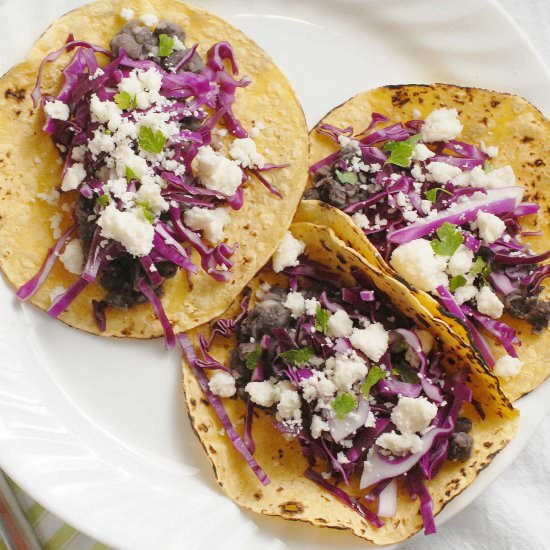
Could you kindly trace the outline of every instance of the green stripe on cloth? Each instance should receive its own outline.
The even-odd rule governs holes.
[[[92,546],[90,550],[109,550],[109,547],[101,543],[97,543],[93,546]]]
[[[7,476],[6,475],[6,480],[8,484],[8,485],[13,492],[13,493],[17,495],[21,490],[13,481],[12,479]]]
[[[36,502],[30,506],[24,513],[29,522],[33,526],[31,527],[36,527],[46,512],[45,508]]]
[[[47,550],[59,550],[65,547],[73,538],[79,534],[77,530],[70,526],[66,524],[59,528],[56,532],[46,543],[44,547]]]
[[[0,540],[0,550],[9,550],[9,549],[7,545],[4,541]]]

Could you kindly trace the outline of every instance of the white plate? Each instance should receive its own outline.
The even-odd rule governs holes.
[[[108,341],[67,328],[29,306],[17,303],[12,291],[0,281],[0,297],[3,309],[0,321],[0,466],[39,502],[82,531],[118,548],[209,549],[365,547],[364,543],[349,535],[259,516],[239,509],[216,488],[210,467],[188,424],[180,393],[178,355],[165,353],[161,342]],[[328,110],[363,89],[390,83],[448,82],[519,93],[549,113],[549,77],[540,59],[511,20],[494,3],[477,0],[315,0],[256,0],[206,0],[200,3],[247,32],[273,56],[295,85],[311,126]],[[0,69],[6,70],[25,55],[32,42],[54,18],[82,3],[77,1],[9,0],[0,10]],[[438,519],[441,524],[475,498],[516,457],[550,407],[550,383],[521,401],[522,421],[518,437],[465,492],[448,505]]]

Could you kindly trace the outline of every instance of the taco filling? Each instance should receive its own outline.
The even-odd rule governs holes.
[[[543,280],[550,275],[550,266],[540,263],[550,257],[550,251],[536,255],[522,240],[522,236],[536,236],[535,232],[523,232],[520,218],[539,212],[538,204],[522,202],[524,189],[517,185],[512,166],[492,167],[498,153],[497,146],[476,146],[458,140],[463,127],[456,109],[440,108],[433,111],[423,120],[418,118],[390,125],[386,116],[374,113],[368,128],[356,134],[352,126],[344,129],[321,123],[316,130],[330,137],[339,145],[338,150],[310,167],[314,186],[306,192],[305,198],[320,200],[347,213],[391,266],[410,284],[435,296],[449,313],[465,323],[485,360],[498,376],[514,376],[522,367],[516,348],[520,343],[513,327],[499,320],[504,312],[530,323],[533,334],[539,334],[547,330],[550,314],[550,302],[539,298]],[[486,329],[507,351],[497,362],[479,328]]]
[[[64,47],[44,57],[32,97],[36,106],[41,105],[47,118],[43,130],[54,141],[65,167],[58,189],[37,199],[54,202],[67,193],[76,194],[74,201],[63,206],[72,209],[74,224],[62,234],[59,228],[60,214],[50,220],[56,240],[38,273],[18,290],[17,296],[25,301],[36,293],[58,257],[69,271],[79,276],[74,285],[55,296],[48,312],[53,318],[61,314],[87,285],[96,281],[105,289],[104,299],[93,302],[94,316],[100,330],[105,328],[105,308],[110,307],[125,309],[148,300],[153,306],[171,346],[175,340],[160,299],[164,282],[182,268],[192,286],[192,276],[202,270],[217,281],[227,282],[232,276],[232,256],[239,242],[226,242],[224,226],[230,222],[232,212],[243,207],[244,189],[252,175],[279,199],[281,195],[260,172],[280,167],[269,163],[257,149],[254,139],[262,129],[260,123],[248,133],[232,111],[238,87],[246,87],[252,82],[246,77],[237,80],[238,68],[231,45],[224,41],[211,46],[204,60],[197,51],[198,44],[185,46],[186,31],[177,24],[144,14],[139,21],[131,20],[110,40],[110,50],[68,37]],[[57,96],[42,95],[41,83],[44,66],[71,51],[76,52],[63,71],[64,82]],[[200,255],[200,266],[190,257],[194,250]],[[123,10],[122,17],[133,18],[132,10]],[[228,146],[222,138],[229,135],[234,138]],[[100,65],[98,57],[107,62]]]
[[[218,320],[212,327],[210,339],[199,336],[202,357],[197,359],[186,337],[180,336],[187,358],[195,373],[208,368],[213,374],[203,388],[218,413],[219,399],[238,396],[247,403],[244,441],[237,437],[227,418],[221,423],[238,451],[243,454],[262,482],[267,483],[267,477],[253,458],[256,448],[252,435],[252,423],[258,409],[270,412],[276,429],[298,442],[308,465],[305,476],[349,506],[375,527],[383,526],[382,517],[394,517],[397,509],[397,484],[404,485],[412,499],[419,498],[425,533],[435,532],[430,494],[424,483],[436,477],[446,460],[464,462],[470,458],[474,442],[470,432],[473,420],[460,414],[463,404],[472,401],[472,393],[466,385],[466,372],[447,373],[441,363],[443,352],[439,342],[431,333],[418,327],[393,306],[391,301],[357,270],[355,286],[346,285],[338,275],[302,254],[305,245],[289,233],[273,261],[274,270],[284,273],[286,283],[260,285],[252,299],[246,298],[241,305],[241,311],[235,318]],[[228,366],[218,362],[210,353],[214,342],[231,335],[237,338]]]

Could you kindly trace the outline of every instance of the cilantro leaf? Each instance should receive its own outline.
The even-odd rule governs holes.
[[[438,191],[444,192],[445,193],[449,195],[452,195],[452,193],[445,189],[440,187],[436,188],[434,188],[429,190],[425,192],[425,196],[427,200],[428,200],[434,204],[436,203],[437,195]]]
[[[301,365],[305,363],[315,355],[314,349],[310,346],[306,346],[306,347],[294,350],[290,350],[280,353],[280,356],[295,365]]]
[[[135,108],[135,104],[136,100],[135,96],[131,96],[128,92],[123,91],[116,94],[114,98],[116,105],[122,110],[126,110],[130,109]]]
[[[147,126],[141,126],[138,139],[140,148],[148,152],[157,154],[161,153],[167,140],[167,139],[159,129],[154,133],[153,129]]]
[[[467,281],[465,277],[462,275],[457,275],[453,277],[452,277],[449,284],[450,291],[453,292],[457,289],[461,287],[466,285]]]
[[[150,205],[145,201],[138,201],[137,204],[142,210],[143,214],[145,218],[149,223],[153,224],[155,220],[155,216],[152,211],[151,212]]]
[[[463,242],[464,238],[462,234],[458,229],[456,225],[446,222],[437,229],[437,234],[439,238],[431,241],[432,248],[436,254],[447,256],[452,256],[454,253]]]
[[[316,312],[316,318],[315,329],[318,331],[326,334],[328,327],[328,321],[330,316],[330,312],[318,305]]]
[[[490,265],[480,256],[477,256],[475,260],[472,265],[472,267],[470,271],[471,275],[475,276],[480,275],[485,278],[490,274],[492,270]]]
[[[358,177],[356,173],[354,172],[349,172],[345,171],[335,170],[335,175],[339,182],[343,184],[356,184],[358,181]]]
[[[262,348],[259,346],[254,350],[250,352],[246,355],[246,368],[250,370],[254,370],[257,366],[258,359],[259,359],[262,353]]]
[[[409,365],[403,361],[404,362],[395,362],[392,372],[393,375],[398,375],[402,381],[409,383],[418,384],[419,380],[417,371],[415,370]]]
[[[386,372],[377,365],[372,365],[364,381],[361,386],[361,391],[364,397],[368,399],[371,388],[381,380],[385,378]]]
[[[159,39],[159,54],[158,52],[159,57],[168,57],[173,53],[174,49],[174,44],[175,42],[174,37],[169,36],[165,34],[160,34]]]
[[[343,419],[351,412],[356,409],[358,404],[356,398],[353,394],[349,393],[343,393],[338,396],[333,400],[331,404],[332,408],[335,412],[338,419]]]
[[[108,194],[104,194],[100,196],[99,196],[97,200],[98,203],[102,206],[107,206],[110,202],[110,197]]]
[[[126,178],[128,181],[135,180],[139,180],[139,178],[133,169],[128,166],[126,166],[125,170],[125,174]]]
[[[416,134],[403,141],[388,141],[383,147],[383,151],[389,151],[390,155],[387,161],[388,163],[405,168],[410,166],[411,157],[415,146],[421,139],[421,134]]]
[[[484,169],[485,173],[489,173],[490,172],[494,169],[488,160],[486,160],[484,164]]]

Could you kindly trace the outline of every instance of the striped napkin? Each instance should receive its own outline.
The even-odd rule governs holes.
[[[15,483],[0,472],[0,550],[109,550],[108,547],[91,539],[49,512],[18,487]]]

